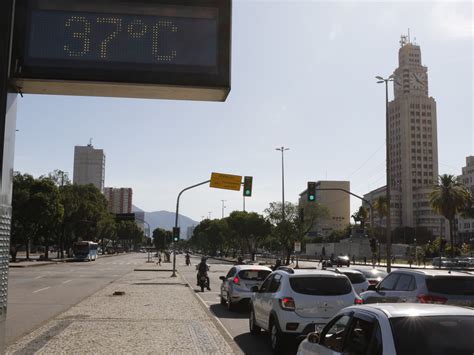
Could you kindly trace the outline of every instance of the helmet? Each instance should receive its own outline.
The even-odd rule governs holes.
[[[202,262],[206,262],[207,258],[203,256],[201,259]]]
[[[244,259],[240,256],[236,259],[240,262],[244,261],[242,260]]]

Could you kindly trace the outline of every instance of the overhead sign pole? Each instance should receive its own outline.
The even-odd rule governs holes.
[[[176,207],[175,222],[174,230],[179,230],[178,224],[179,210],[179,204],[181,195],[186,191],[199,186],[206,184],[210,182],[210,180],[206,180],[206,181],[190,186],[180,191],[180,193],[178,194]],[[176,277],[176,244],[173,239],[173,269],[171,277]]]
[[[12,206],[11,208],[12,197],[13,159],[14,153],[16,122],[16,104],[17,94],[11,90],[8,84],[9,73],[14,0],[2,0],[0,3],[0,139],[2,143],[0,146],[0,354],[5,354],[5,332],[7,305],[8,277],[10,246]]]

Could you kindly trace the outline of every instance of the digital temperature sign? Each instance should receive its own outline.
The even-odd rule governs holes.
[[[103,0],[17,0],[14,33],[11,77],[14,84],[23,92],[54,94],[210,100],[224,101],[230,89],[230,37],[231,27],[230,0],[141,0],[137,1]]]

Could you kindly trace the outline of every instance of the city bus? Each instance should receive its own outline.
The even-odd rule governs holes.
[[[74,260],[83,260],[94,261],[97,259],[98,253],[98,244],[94,242],[90,241],[82,241],[78,242],[74,242],[73,247]]]

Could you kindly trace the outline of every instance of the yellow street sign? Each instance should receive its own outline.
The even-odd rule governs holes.
[[[242,176],[233,175],[218,173],[213,172],[211,175],[210,187],[231,190],[240,191],[242,179]]]

